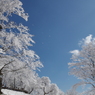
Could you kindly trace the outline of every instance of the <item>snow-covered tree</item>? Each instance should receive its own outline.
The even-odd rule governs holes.
[[[92,87],[90,91],[93,92],[95,92],[95,38],[92,37],[92,35],[87,36],[85,39],[84,38],[81,42],[81,45],[82,49],[80,50],[74,50],[69,52],[73,53],[72,56],[72,61],[73,62],[69,63],[69,65],[71,69],[70,74],[74,75],[75,76],[79,79],[81,79],[81,82],[74,85],[73,87],[76,88],[80,85],[85,85],[83,84],[87,85],[85,84],[91,85],[91,87]]]
[[[64,92],[61,91],[56,84],[52,83],[51,82],[49,78],[47,77],[41,77],[43,78],[39,78],[37,79],[38,83],[36,87],[35,85],[35,88],[33,90],[32,95],[64,95]]]
[[[35,71],[38,68],[43,66],[41,62],[39,60],[39,56],[35,54],[36,53],[32,50],[29,50],[28,46],[32,46],[32,43],[36,43],[32,40],[33,35],[29,34],[28,31],[28,27],[27,27],[20,23],[18,24],[15,23],[17,22],[11,21],[11,16],[12,18],[13,14],[17,15],[21,17],[27,21],[28,19],[28,14],[24,12],[24,9],[22,7],[22,2],[18,0],[0,0],[0,94],[1,92],[1,88],[5,88],[22,91],[24,92],[31,93],[32,87],[36,82],[37,75]]]

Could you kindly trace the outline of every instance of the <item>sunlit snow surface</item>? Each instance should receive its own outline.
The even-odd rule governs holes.
[[[2,89],[2,92],[6,95],[28,95],[30,94],[26,94],[22,92],[15,91],[4,89]]]

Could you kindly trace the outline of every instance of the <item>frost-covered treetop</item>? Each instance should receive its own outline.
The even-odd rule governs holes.
[[[74,61],[68,64],[70,65],[68,66],[73,67],[72,71],[70,72],[81,79],[85,79],[85,78],[89,79],[94,80],[95,74],[94,75],[95,71],[95,38],[91,37],[93,36],[91,35],[87,36],[86,38],[81,41],[82,47],[81,45],[82,49],[80,50],[76,50],[70,51],[72,54],[72,58],[70,58]]]
[[[2,20],[8,22],[9,21],[8,16],[12,16],[10,15],[15,14],[23,18],[27,21],[28,19],[28,14],[24,12],[24,9],[22,7],[22,2],[18,0],[0,0],[0,20]]]

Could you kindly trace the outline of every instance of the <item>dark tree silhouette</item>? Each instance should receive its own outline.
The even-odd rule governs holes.
[[[0,30],[3,29],[2,25],[0,25]]]

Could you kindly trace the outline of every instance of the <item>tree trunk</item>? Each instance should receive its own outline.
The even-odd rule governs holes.
[[[2,88],[2,74],[0,69],[0,94],[2,94],[1,90]]]

